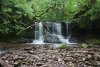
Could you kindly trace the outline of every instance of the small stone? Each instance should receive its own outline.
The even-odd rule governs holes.
[[[24,50],[31,50],[31,47],[25,47]]]
[[[100,65],[100,61],[96,61],[97,64]]]
[[[4,66],[5,64],[6,63],[2,60],[0,60],[0,67]]]
[[[42,66],[44,64],[40,63],[37,63],[36,66]]]
[[[56,58],[56,56],[54,54],[52,58]]]
[[[86,59],[87,58],[82,58],[82,61],[85,61]]]
[[[31,50],[31,51],[28,52],[32,54],[35,52]]]
[[[4,62],[8,63],[10,61],[7,60]]]
[[[25,58],[21,56],[20,56],[16,59],[20,59],[21,60]]]
[[[58,58],[58,61],[62,61],[62,59],[60,58]]]
[[[6,59],[6,58],[5,56],[0,59],[4,60]]]
[[[42,62],[45,63],[48,61],[45,59],[41,59]]]
[[[43,65],[43,67],[48,67],[48,65]]]
[[[14,58],[12,59],[17,59],[18,57],[18,55],[16,55],[12,57]]]
[[[20,67],[29,67],[27,65],[23,65]]]
[[[92,58],[92,55],[89,54],[87,57],[88,58]]]
[[[20,63],[18,62],[14,62],[13,65],[18,65]]]
[[[67,57],[63,60],[66,62],[72,61],[74,59],[71,57]]]

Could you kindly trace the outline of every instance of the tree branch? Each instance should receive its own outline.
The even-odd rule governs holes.
[[[54,5],[46,9],[46,11],[45,11],[39,15],[35,17],[40,17],[46,13],[52,8],[56,6],[56,4],[54,4]]]
[[[37,25],[35,24],[33,25],[31,25],[24,29],[19,31],[17,34],[18,35],[22,32],[32,27],[33,26]]]

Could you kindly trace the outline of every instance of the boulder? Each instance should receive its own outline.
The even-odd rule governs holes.
[[[45,42],[48,43],[61,43],[61,42],[57,36],[46,36],[44,39]]]

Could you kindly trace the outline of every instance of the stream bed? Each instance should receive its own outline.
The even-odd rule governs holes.
[[[81,48],[77,47],[61,49],[62,48],[51,48],[51,47],[46,45],[42,46],[28,45],[24,45],[24,47],[22,43],[22,45],[20,44],[15,44],[17,45],[13,45],[13,47],[9,46],[10,47],[6,47],[5,52],[0,55],[0,67],[100,67],[100,50],[99,46],[98,48]],[[5,48],[4,45],[3,48]]]

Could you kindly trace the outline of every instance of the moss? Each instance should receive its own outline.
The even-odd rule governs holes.
[[[92,39],[88,39],[84,41],[87,43],[100,43],[100,39],[94,39],[96,38]]]
[[[62,49],[71,48],[71,46],[66,44],[63,44],[58,48]]]
[[[88,48],[89,45],[84,43],[80,46],[83,48]]]

